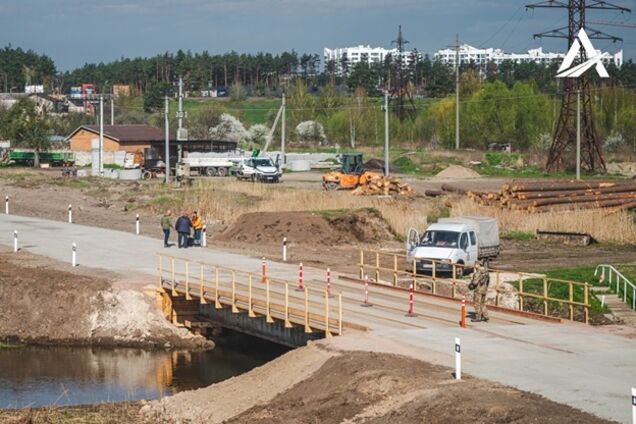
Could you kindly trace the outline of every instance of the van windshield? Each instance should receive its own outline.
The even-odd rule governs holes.
[[[271,159],[253,159],[253,162],[254,166],[273,166]]]
[[[458,244],[460,233],[451,231],[426,231],[422,237],[420,241],[420,246],[426,246],[424,247],[432,246],[439,247],[456,248]]]

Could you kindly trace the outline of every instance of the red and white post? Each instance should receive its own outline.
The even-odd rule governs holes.
[[[326,286],[327,294],[329,297],[333,297],[331,293],[331,273],[330,268],[327,268],[326,277]]]
[[[360,305],[363,307],[371,307],[372,305],[369,301],[369,280],[368,275],[365,275],[364,282],[364,300],[362,304]]]
[[[414,311],[414,286],[412,283],[409,288],[409,298],[408,311],[406,316],[411,317],[415,316]]]
[[[263,255],[262,259],[261,276],[261,281],[262,283],[266,283],[267,276],[266,269],[266,259]]]
[[[287,239],[285,236],[283,239],[282,256],[284,262],[288,261],[287,260]]]
[[[303,280],[303,264],[301,263],[300,262],[299,267],[298,286],[296,290],[297,291],[304,291]]]

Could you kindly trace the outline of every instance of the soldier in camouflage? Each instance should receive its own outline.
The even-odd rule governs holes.
[[[471,320],[474,322],[485,321],[489,321],[488,313],[486,307],[486,298],[490,277],[487,269],[483,266],[481,262],[477,261],[475,264],[474,271],[468,288],[473,291],[473,300],[475,311],[475,318]]]

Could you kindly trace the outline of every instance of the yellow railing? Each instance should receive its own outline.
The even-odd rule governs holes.
[[[343,334],[342,292],[331,297],[327,291],[305,286],[299,291],[296,285],[279,279],[266,279],[262,283],[260,273],[251,273],[205,262],[187,259],[165,254],[158,254],[159,289],[170,291],[172,296],[184,295],[187,301],[198,297],[200,304],[213,303],[216,309],[230,307],[233,313],[246,312],[249,317],[264,316],[267,323],[273,323],[275,319],[283,321],[286,328],[296,325],[304,326],[305,332],[324,331],[326,337]]]
[[[444,261],[426,259],[430,264],[430,270],[425,274],[417,274],[417,260],[406,256],[392,253],[369,250],[360,250],[359,261],[359,276],[361,280],[367,275],[373,283],[407,287],[412,283],[415,290],[428,289],[432,294],[454,298],[458,298],[458,292],[466,292],[462,278],[468,270],[464,265],[451,263]],[[508,284],[516,285],[514,294],[518,296],[517,309],[524,312],[527,308],[527,299],[537,300],[544,305],[542,310],[537,310],[536,304],[531,312],[539,313],[545,316],[553,316],[562,317],[563,313],[559,309],[564,307],[568,310],[566,315],[569,320],[574,320],[578,318],[575,313],[575,308],[580,308],[583,312],[582,321],[588,324],[590,303],[589,294],[589,284],[572,281],[550,278],[525,273],[505,271],[489,268],[489,272],[495,275],[495,306],[501,306],[501,298],[504,293],[502,275],[515,274],[517,278],[508,279]],[[550,292],[559,294],[568,293],[559,297],[554,297]],[[550,304],[558,305],[558,308],[549,308]],[[575,300],[575,297],[582,297],[582,300]]]

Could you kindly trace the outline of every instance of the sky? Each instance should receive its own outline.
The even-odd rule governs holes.
[[[402,25],[405,38],[410,41],[409,47],[425,53],[432,53],[453,44],[457,33],[461,42],[480,47],[497,47],[509,52],[524,52],[531,48],[542,47],[546,50],[564,52],[567,41],[560,39],[533,39],[533,34],[567,25],[567,11],[563,9],[544,9],[526,10],[525,6],[530,0],[264,0],[0,0],[0,45],[10,45],[43,53],[53,58],[59,70],[69,70],[87,63],[112,61],[122,57],[145,57],[179,49],[216,54],[234,50],[240,53],[296,51],[322,55],[324,48],[355,46],[361,44],[386,47],[396,38],[398,25]],[[636,58],[636,28],[615,27],[601,24],[587,26],[624,38],[622,43],[592,40],[596,48],[612,52],[623,49],[626,59]],[[588,11],[587,20],[636,24],[636,0],[612,0],[616,4],[635,10],[631,15],[606,11]]]

